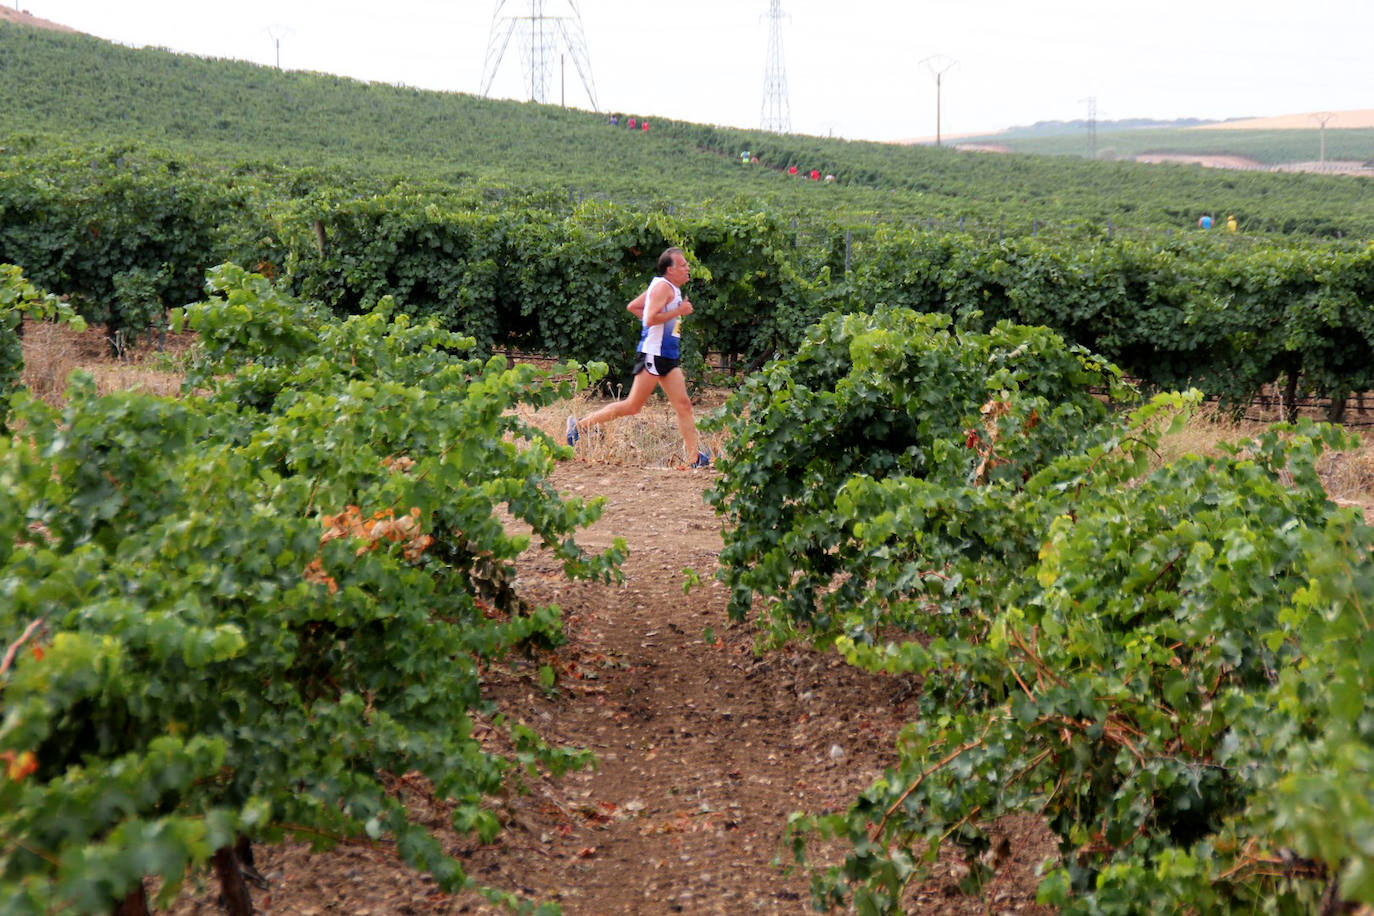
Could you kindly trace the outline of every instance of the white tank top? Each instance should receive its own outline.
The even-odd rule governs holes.
[[[638,352],[656,356],[662,356],[673,359],[680,358],[679,337],[677,330],[678,318],[673,318],[661,324],[649,326],[647,308],[649,299],[656,285],[661,283],[669,286],[673,295],[663,310],[670,311],[678,307],[682,300],[681,291],[665,278],[660,276],[652,279],[645,293],[645,312],[641,319],[642,332],[638,348]]]

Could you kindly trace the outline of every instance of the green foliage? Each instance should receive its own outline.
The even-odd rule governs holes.
[[[1369,765],[1374,752],[1368,610],[1374,587],[1373,534],[1357,513],[1330,505],[1314,470],[1321,449],[1349,444],[1330,426],[1280,426],[1218,458],[1185,457],[1151,471],[1147,461],[1165,425],[1197,398],[1163,394],[1129,414],[1114,417],[1089,392],[1112,372],[1089,363],[1042,331],[998,325],[988,337],[949,330],[943,319],[881,312],[827,320],[794,358],[777,362],[744,388],[721,420],[741,447],[723,455],[713,504],[738,524],[722,554],[737,616],[761,597],[779,638],[798,632],[834,645],[855,666],[921,678],[920,712],[897,740],[898,762],[842,813],[793,815],[788,834],[793,856],[804,865],[812,841],[841,837],[852,848],[842,865],[811,872],[817,906],[853,905],[861,912],[901,912],[904,890],[949,846],[965,855],[973,887],[987,874],[988,824],[1011,812],[1043,813],[1060,842],[1060,861],[1047,864],[1040,900],[1068,912],[1210,911],[1311,912],[1322,899],[1374,902],[1367,838],[1374,822]]]
[[[885,232],[866,243],[851,274],[832,293],[833,301],[856,309],[871,301],[952,314],[966,322],[1006,320],[1051,327],[1068,339],[1106,357],[1154,389],[1169,390],[1195,386],[1236,406],[1246,404],[1267,385],[1290,379],[1297,393],[1314,393],[1341,402],[1351,393],[1374,387],[1374,333],[1367,304],[1374,298],[1374,249],[1346,250],[1324,245],[1254,246],[1232,244],[1233,239],[1196,237],[1166,243],[1096,238],[1072,245],[1032,238],[985,242],[966,236]]]
[[[314,199],[303,202],[283,239],[290,253],[286,274],[302,294],[346,313],[391,294],[408,313],[439,318],[445,325],[474,337],[480,352],[509,348],[624,366],[640,329],[623,307],[643,290],[663,248],[683,246],[694,265],[689,361],[709,350],[752,363],[793,345],[817,314],[816,300],[796,261],[795,235],[779,220],[760,213],[725,211],[703,218],[645,215],[608,203],[586,203],[563,213],[531,208],[474,208],[459,201],[447,207],[432,198],[401,189],[384,196],[350,200]]]
[[[299,229],[285,237],[290,256],[288,272],[301,293],[346,314],[390,294],[410,313],[438,318],[447,326],[474,337],[483,353],[499,346],[600,361],[619,360],[632,348],[635,330],[624,307],[643,287],[659,252],[670,243],[673,230],[654,221],[644,222],[617,208],[589,205],[569,215],[521,208],[479,209],[461,205],[445,206],[426,196],[400,190],[386,196],[353,200],[314,200],[303,203],[301,217],[287,223]]]
[[[841,868],[814,873],[816,902],[896,912],[905,886],[949,843],[967,855],[977,885],[987,821],[1006,811],[1043,811],[1061,842],[1040,897],[1066,910],[1310,911],[1321,895],[1374,904],[1369,529],[1325,502],[1312,469],[1318,451],[1342,438],[1328,427],[1283,427],[1219,460],[1186,459],[1146,472],[1157,429],[1189,401],[1165,394],[1123,419],[1112,410],[1130,397],[1113,363],[1158,390],[1194,385],[1238,404],[1269,383],[1340,399],[1374,386],[1374,249],[1316,242],[1374,233],[1366,180],[1067,161],[761,134],[656,119],[648,136],[610,128],[602,116],[198,59],[0,24],[0,54],[13,104],[0,111],[0,263],[0,286],[0,408],[26,435],[0,443],[0,630],[17,652],[0,676],[0,910],[104,910],[144,874],[162,874],[167,892],[235,837],[391,838],[402,857],[456,888],[470,881],[383,788],[378,773],[420,771],[455,805],[455,827],[489,837],[496,821],[481,802],[523,767],[565,768],[585,760],[516,726],[511,759],[484,753],[470,730],[482,703],[479,665],[526,641],[557,642],[558,610],[521,608],[510,583],[524,539],[507,537],[492,511],[502,505],[563,558],[569,576],[611,577],[621,548],[587,557],[570,537],[599,507],[560,501],[545,481],[554,443],[512,417],[515,403],[545,404],[597,379],[565,364],[546,376],[488,355],[505,347],[621,365],[636,331],[623,306],[642,289],[659,249],[680,244],[695,263],[686,363],[714,354],[763,372],[747,378],[714,425],[730,442],[711,501],[732,521],[722,559],[737,619],[761,602],[779,640],[802,630],[858,665],[923,678],[921,714],[898,741],[898,763],[843,813],[795,816],[790,836],[801,861],[811,837],[843,836],[854,850]],[[210,272],[210,301],[176,313],[206,345],[180,402],[76,387],[60,415],[17,394],[20,313],[72,318],[45,287],[115,335],[139,333],[199,294],[207,266],[232,259],[278,280],[226,266]],[[1193,230],[1200,213],[1236,213],[1245,231],[1235,236]],[[835,174],[833,185],[787,178],[788,165]]]
[[[42,321],[61,321],[79,331],[85,329],[85,322],[66,304],[50,293],[46,293],[26,280],[21,269],[16,265],[0,263],[0,434],[8,430],[7,423],[10,409],[9,398],[19,386],[23,369],[22,332],[25,318]]]
[[[809,326],[829,310],[864,311],[876,303],[951,314],[974,327],[1004,319],[1047,327],[1102,355],[1154,388],[1195,387],[1239,405],[1267,386],[1285,382],[1292,396],[1315,393],[1339,404],[1350,394],[1374,386],[1374,331],[1366,305],[1374,295],[1373,249],[1311,242],[1274,244],[1215,234],[1148,240],[1083,231],[1073,241],[1047,236],[993,240],[973,235],[886,228],[856,233],[834,222],[817,234],[744,203],[704,212],[648,212],[596,201],[575,205],[535,193],[492,202],[482,193],[415,184],[346,180],[310,173],[243,178],[156,153],[63,151],[11,158],[0,170],[0,240],[38,284],[67,295],[85,318],[108,323],[112,336],[144,330],[169,306],[192,299],[206,263],[241,258],[288,281],[292,292],[344,314],[358,313],[388,294],[412,316],[439,318],[449,329],[474,337],[480,354],[508,348],[625,367],[637,329],[622,307],[642,290],[658,253],[669,244],[684,247],[696,266],[686,362],[694,376],[706,353],[718,354],[730,366],[758,367],[775,353],[793,352]]]
[[[1125,397],[1116,370],[1045,330],[998,323],[985,334],[951,327],[948,317],[882,308],[869,315],[829,315],[811,330],[795,356],[777,361],[749,379],[708,425],[725,433],[730,446],[720,457],[721,481],[707,497],[730,521],[721,556],[725,580],[732,590],[731,615],[742,618],[757,595],[779,603],[788,620],[804,622],[823,634],[876,626],[887,610],[858,609],[860,593],[896,558],[862,549],[861,541],[899,524],[890,512],[868,511],[850,487],[854,482],[908,479],[951,502],[932,509],[931,526],[948,528],[952,548],[977,565],[979,552],[997,548],[995,531],[982,532],[968,519],[971,501],[989,481],[1019,482],[1105,420],[1107,407],[1091,393],[1094,386]],[[901,579],[912,586],[943,564],[901,568]]]
[[[649,111],[650,133],[611,127],[605,114],[361,82],[317,73],[284,72],[251,64],[123,47],[81,35],[64,34],[0,23],[0,54],[10,103],[0,109],[0,133],[12,149],[26,136],[45,146],[53,142],[154,143],[199,160],[266,172],[286,168],[480,187],[492,193],[537,189],[570,203],[605,196],[649,209],[731,206],[746,198],[753,209],[819,226],[833,219],[851,227],[882,224],[975,224],[995,234],[1027,234],[1036,226],[1077,224],[1189,229],[1204,212],[1238,214],[1245,230],[1354,238],[1374,233],[1366,179],[1253,172],[1219,174],[1210,170],[1018,155],[972,155],[945,148],[762,133],[671,121]],[[836,175],[833,185],[789,177],[790,165]],[[1328,130],[1333,158],[1347,132]],[[741,165],[740,151],[752,150],[760,164]],[[1312,134],[1296,132],[1310,147]],[[1239,145],[1243,134],[1225,131]]]
[[[546,404],[571,393],[575,367],[559,367],[554,376],[460,356],[471,342],[395,313],[390,303],[341,323],[281,294],[262,278],[227,264],[211,272],[211,299],[186,310],[185,321],[207,342],[207,357],[180,400],[128,393],[99,397],[80,380],[60,413],[21,397],[16,411],[25,436],[0,441],[0,631],[16,649],[14,664],[0,675],[0,836],[0,899],[6,912],[105,911],[144,875],[160,875],[172,895],[187,873],[240,836],[271,841],[288,834],[325,847],[347,837],[393,840],[400,858],[435,875],[446,890],[472,883],[385,786],[385,774],[421,773],[454,807],[453,826],[490,839],[498,823],[482,801],[534,766],[558,771],[588,762],[584,752],[549,746],[522,726],[509,759],[485,751],[473,736],[473,716],[486,712],[479,666],[522,644],[561,639],[558,609],[524,607],[513,593],[514,559],[534,537],[561,556],[570,577],[613,577],[624,546],[588,556],[571,535],[600,515],[600,504],[561,500],[546,479],[557,445],[513,416],[516,403]],[[530,527],[531,536],[508,536],[495,516],[499,506]]]
[[[398,88],[115,46],[92,39],[0,24],[0,47],[19,103],[0,113],[0,130],[10,130],[0,150],[0,260],[21,264],[35,283],[69,298],[84,317],[108,324],[112,338],[140,333],[166,308],[192,300],[207,266],[230,259],[289,280],[291,292],[351,315],[390,294],[404,310],[475,338],[479,354],[509,348],[623,366],[636,331],[622,306],[639,292],[662,246],[683,245],[698,265],[685,359],[689,371],[716,353],[730,366],[754,367],[799,345],[806,328],[829,310],[865,311],[875,303],[1050,327],[1159,389],[1194,385],[1238,404],[1275,382],[1337,402],[1371,385],[1370,251],[1292,237],[1356,238],[1373,232],[1365,180],[960,154],[951,150],[762,134],[659,120],[647,136],[613,128],[600,115]],[[1199,212],[1237,213],[1244,231],[1236,236],[1193,229]],[[834,185],[788,178],[790,164],[836,174]],[[197,86],[196,108],[216,116],[185,119],[185,86]],[[62,75],[98,71],[108,78],[62,87]],[[87,145],[69,146],[32,132],[47,130]],[[739,149],[752,149],[760,164],[740,165]],[[140,148],[151,136],[176,152]]]
[[[68,297],[73,307],[87,320],[106,325],[110,337],[135,337],[162,323],[165,308],[196,300],[205,270],[239,248],[234,232],[241,228],[244,195],[220,180],[185,171],[177,160],[154,157],[141,158],[126,150],[83,151],[71,150],[22,161],[7,158],[0,171],[0,259],[21,265],[34,281]]]

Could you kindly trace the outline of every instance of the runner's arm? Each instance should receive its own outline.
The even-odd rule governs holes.
[[[661,284],[654,287],[648,296],[648,300],[645,306],[645,326],[653,326],[663,324],[675,318],[692,314],[693,308],[687,299],[682,299],[678,307],[671,310],[664,308],[673,296],[671,289],[667,284]]]

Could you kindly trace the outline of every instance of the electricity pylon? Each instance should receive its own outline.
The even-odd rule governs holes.
[[[528,14],[517,0],[498,0],[493,19],[484,69],[481,94],[488,97],[494,79],[512,39],[518,31],[530,101],[548,103],[554,69],[560,47],[570,56],[583,84],[593,111],[599,111],[589,58],[578,5],[574,0],[528,0]]]
[[[1095,96],[1091,96],[1079,101],[1086,101],[1088,106],[1087,123],[1087,127],[1089,135],[1090,157],[1095,159],[1097,154],[1097,101]]]
[[[779,133],[790,133],[790,113],[781,32],[781,21],[784,15],[781,9],[780,0],[771,0],[768,16],[771,20],[764,83],[764,89],[761,119],[761,130]]]

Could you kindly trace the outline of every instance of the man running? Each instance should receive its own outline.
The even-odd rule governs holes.
[[[566,437],[569,445],[575,445],[582,433],[596,425],[618,418],[637,414],[657,386],[661,386],[676,414],[687,456],[696,455],[688,467],[703,468],[710,465],[710,452],[699,445],[691,404],[680,363],[680,319],[694,312],[690,301],[682,297],[681,288],[689,280],[690,268],[681,249],[674,247],[664,251],[657,261],[657,273],[644,292],[628,305],[626,309],[641,319],[642,330],[632,386],[625,399],[606,405],[582,419],[570,415],[567,422]]]

